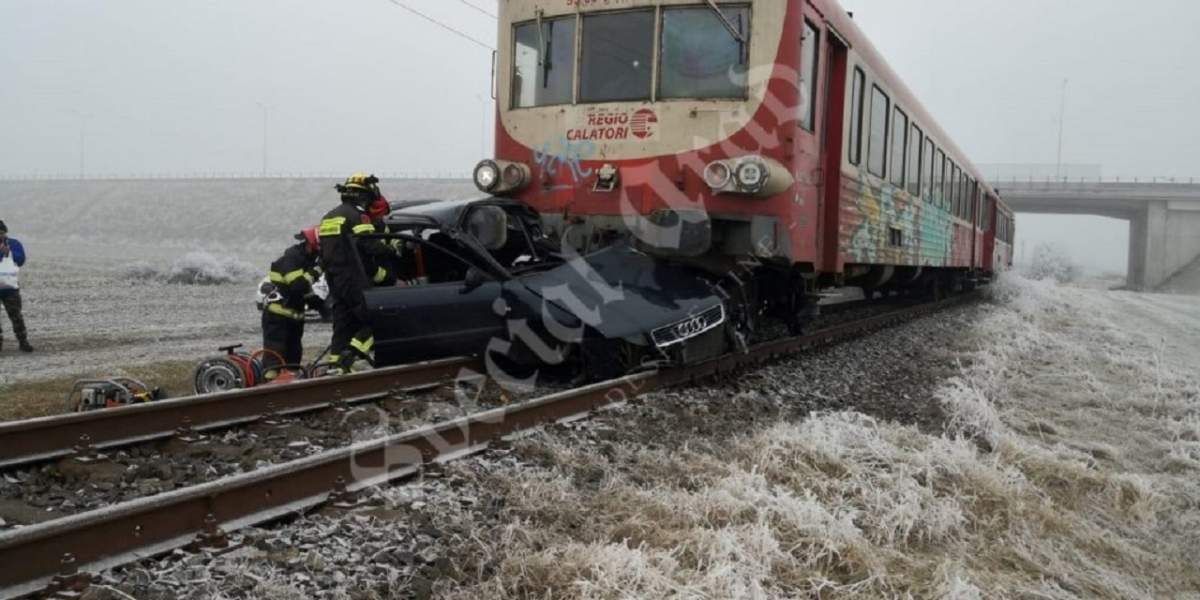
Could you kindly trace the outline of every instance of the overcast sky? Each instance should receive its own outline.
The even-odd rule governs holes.
[[[268,121],[268,170],[274,173],[336,173],[362,169],[380,172],[468,172],[492,140],[482,123],[490,86],[490,50],[431,24],[385,0],[3,0],[0,4],[0,176],[79,173],[82,136],[87,174],[257,173],[261,170],[264,107]],[[1056,162],[1061,84],[1068,78],[1063,161],[1100,166],[1108,176],[1200,176],[1200,119],[1194,118],[1200,87],[1195,58],[1200,57],[1200,3],[1189,0],[996,0],[842,0],[858,22],[940,122],[978,164]],[[495,44],[495,20],[457,0],[402,0],[490,46]],[[1124,243],[1109,242],[1103,262],[1124,265]],[[1124,224],[1093,221],[1090,238],[1098,231],[1124,235]],[[1024,233],[1053,236],[1030,218]],[[494,11],[494,0],[469,0]]]

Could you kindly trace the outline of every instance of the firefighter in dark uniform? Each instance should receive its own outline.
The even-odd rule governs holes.
[[[377,272],[368,273],[367,268],[375,266],[364,258],[364,248],[371,248],[379,241],[362,239],[362,235],[375,233],[375,226],[368,211],[369,206],[381,196],[376,176],[356,173],[336,188],[341,195],[342,203],[323,217],[318,230],[321,250],[321,259],[333,304],[333,337],[328,360],[334,372],[349,372],[356,361],[361,359],[370,362],[374,344],[374,337],[368,323],[368,317],[363,292],[371,287]]]
[[[402,246],[400,240],[358,239],[358,246],[364,261],[364,266],[367,272],[371,277],[371,282],[374,287],[395,286],[398,280],[398,267],[397,262]],[[375,233],[384,234],[391,232],[385,221],[386,216],[391,212],[390,203],[381,195],[368,206],[367,213],[371,220]]]
[[[280,357],[285,365],[300,365],[303,359],[303,348],[302,341],[304,330],[306,305],[314,283],[320,276],[318,261],[320,254],[319,240],[316,228],[309,228],[296,236],[301,242],[288,248],[281,257],[272,263],[269,278],[275,289],[266,299],[262,316],[263,346],[265,350],[263,362],[267,380],[275,380],[280,374],[278,369]]]

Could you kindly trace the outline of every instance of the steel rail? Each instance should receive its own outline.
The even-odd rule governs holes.
[[[260,470],[11,531],[0,534],[0,596],[2,600],[66,586],[79,577],[76,568],[95,572],[207,540],[219,540],[225,532],[298,514],[325,503],[343,501],[351,493],[418,474],[424,465],[445,462],[482,451],[497,439],[548,423],[571,421],[661,388],[689,383],[868,332],[940,310],[963,300],[959,298],[926,304],[836,326],[812,334],[764,343],[743,354],[728,355],[694,366],[648,371],[559,393],[319,454]]]
[[[178,398],[108,409],[0,423],[0,469],[33,463],[69,455],[86,445],[98,450],[164,438],[191,431],[201,431],[254,421],[274,414],[285,415],[318,410],[339,402],[354,403],[376,400],[403,389],[451,380],[461,374],[482,373],[482,364],[477,359],[457,357],[448,359],[380,369],[336,377],[315,379],[280,385],[270,385],[209,395]]]

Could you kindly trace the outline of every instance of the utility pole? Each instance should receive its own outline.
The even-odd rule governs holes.
[[[268,128],[269,110],[268,106],[261,102],[256,102],[262,112],[262,125],[261,168],[261,176],[266,178],[268,170]]]
[[[1056,180],[1062,181],[1062,157],[1065,117],[1065,103],[1068,79],[1064,78],[1061,90],[1058,141],[1058,145],[1056,169]]]

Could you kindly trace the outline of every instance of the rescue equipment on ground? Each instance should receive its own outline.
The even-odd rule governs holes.
[[[139,380],[125,377],[114,377],[105,379],[81,379],[76,381],[67,397],[67,406],[74,412],[82,412],[151,402],[167,398],[167,394],[159,388],[151,388]]]
[[[197,366],[193,373],[193,382],[194,392],[198,395],[216,393],[240,389],[246,389],[269,384],[281,384],[321,376],[320,362],[327,350],[309,365],[299,365],[285,364],[281,356],[272,350],[262,349],[251,352],[242,350],[243,344],[219,347],[224,354],[206,359]],[[275,363],[267,366],[263,360],[268,357],[275,358]]]

